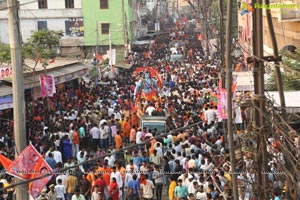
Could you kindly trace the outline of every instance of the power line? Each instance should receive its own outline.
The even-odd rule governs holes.
[[[130,149],[147,144],[147,142],[149,142],[154,139],[158,139],[168,135],[169,134],[173,134],[179,131],[191,128],[192,127],[196,126],[199,124],[204,123],[201,121],[185,127],[181,127],[174,130],[170,132],[161,134],[150,139],[146,140],[141,144],[136,144],[125,147],[119,150],[115,150],[115,151],[111,153],[107,153],[104,155],[96,157],[93,158],[80,163],[73,166],[67,167],[61,169],[55,170],[50,173],[46,174],[20,182],[21,183],[12,184],[6,187],[2,188],[0,188],[0,192],[1,191],[21,185],[26,184],[39,179],[47,177],[54,174],[57,172],[66,171],[74,168],[88,163],[92,161],[96,161],[100,159],[101,158],[115,154],[122,151]]]
[[[8,9],[21,6],[33,3],[40,1],[38,0],[32,0],[34,1],[27,2],[20,4],[19,4],[15,6],[7,6],[3,8],[0,9],[0,11],[4,10],[8,10]]]

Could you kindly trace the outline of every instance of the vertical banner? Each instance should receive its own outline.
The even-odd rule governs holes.
[[[157,22],[155,24],[155,31],[160,31],[160,24],[161,23]]]
[[[50,75],[40,75],[40,79],[41,95],[43,97],[48,97],[46,96],[53,97],[54,93],[56,93],[55,83],[54,76]]]
[[[227,91],[223,89],[219,89],[218,92],[218,118],[221,119],[226,119],[228,118],[227,113]]]
[[[116,65],[116,49],[111,49],[111,51],[109,50],[108,49],[107,53],[109,57],[109,65]]]
[[[39,153],[32,145],[28,145],[19,155],[13,162],[9,167],[7,170],[7,173],[13,176],[23,180],[27,180],[38,177],[45,174],[51,173],[52,171],[51,167],[50,167]],[[29,183],[29,192],[33,198],[36,198],[52,177],[51,175],[46,177],[33,181]]]

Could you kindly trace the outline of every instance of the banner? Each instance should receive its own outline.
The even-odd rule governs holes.
[[[7,170],[7,173],[13,176],[22,180],[27,180],[38,177],[45,174],[51,173],[52,171],[51,167],[50,167],[39,153],[32,145],[28,145],[11,164]],[[33,181],[29,183],[29,192],[33,198],[35,198],[40,194],[42,190],[46,185],[52,177],[51,175],[46,177]]]
[[[228,118],[227,113],[227,91],[224,89],[219,89],[218,92],[218,118],[221,119],[226,119]]]
[[[11,78],[12,76],[12,67],[10,66],[0,66],[0,80],[6,79],[7,78]]]
[[[107,54],[109,57],[109,65],[116,65],[116,49],[111,49],[111,51],[109,50],[108,49]]]
[[[46,96],[53,97],[54,93],[56,93],[55,83],[54,76],[50,75],[40,75],[40,80],[41,92],[41,96],[44,97],[48,97]]]

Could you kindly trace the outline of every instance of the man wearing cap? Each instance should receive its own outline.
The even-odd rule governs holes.
[[[53,185],[52,183],[49,187],[50,190],[47,195],[48,199],[49,200],[57,200],[57,195],[54,189],[55,187],[54,183]]]

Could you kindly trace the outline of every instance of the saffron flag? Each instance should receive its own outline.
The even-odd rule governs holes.
[[[197,34],[197,40],[202,41],[203,39],[203,38],[202,34]]]
[[[2,165],[5,169],[7,171],[10,166],[13,162],[13,161],[1,154],[0,155],[0,161]]]
[[[38,177],[45,174],[51,173],[52,171],[51,167],[50,167],[39,153],[34,147],[33,145],[28,145],[11,164],[8,169],[7,173],[15,177],[23,180],[27,180]],[[35,198],[40,194],[42,190],[46,185],[52,177],[52,175],[46,177],[38,179],[29,183],[29,192],[33,198]]]
[[[46,96],[53,97],[54,93],[56,93],[55,83],[54,76],[50,75],[40,75],[40,79],[41,95],[43,97],[48,97]]]
[[[102,60],[100,61],[104,62],[104,59],[102,55],[100,54],[98,54],[96,58],[98,60]]]

